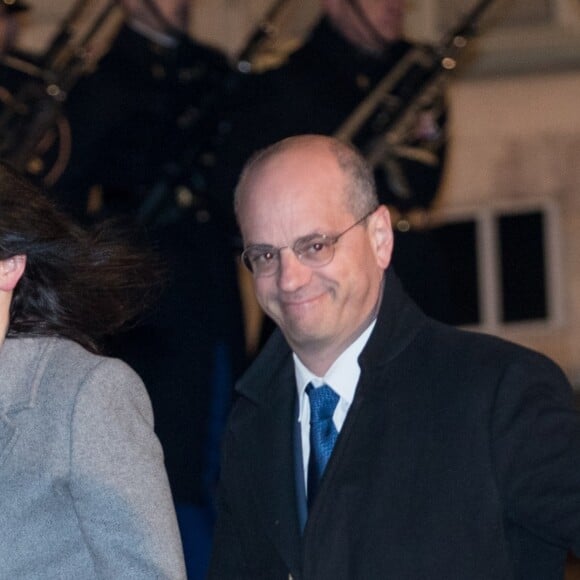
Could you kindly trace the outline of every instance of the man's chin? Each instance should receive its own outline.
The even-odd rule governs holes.
[[[322,332],[320,324],[316,325],[307,325],[303,324],[299,325],[292,325],[290,324],[285,327],[284,335],[289,343],[294,349],[299,348],[312,347],[325,341],[327,334]]]

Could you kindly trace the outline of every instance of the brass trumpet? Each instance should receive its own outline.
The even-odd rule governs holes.
[[[475,35],[479,20],[495,0],[480,0],[460,21],[456,26],[443,35],[439,42],[433,46],[418,46],[409,51],[404,57],[377,85],[344,122],[335,133],[336,137],[354,144],[361,150],[371,165],[375,166],[383,162],[396,147],[401,147],[412,132],[420,112],[433,105],[442,91],[442,87],[456,67],[458,57],[468,44],[468,39]]]

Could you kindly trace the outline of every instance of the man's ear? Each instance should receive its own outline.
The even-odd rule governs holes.
[[[386,206],[382,205],[369,217],[369,229],[371,233],[371,238],[377,263],[382,269],[386,269],[390,263],[392,255],[394,242],[394,236],[389,212]]]
[[[12,291],[22,276],[24,272],[26,264],[26,255],[17,255],[0,261],[0,291]]]

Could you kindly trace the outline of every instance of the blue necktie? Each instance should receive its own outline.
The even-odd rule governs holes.
[[[310,455],[308,467],[308,486],[307,495],[309,510],[313,503],[317,492],[318,486],[338,436],[338,432],[332,418],[340,396],[327,385],[323,385],[315,389],[311,383],[305,388],[310,400]]]

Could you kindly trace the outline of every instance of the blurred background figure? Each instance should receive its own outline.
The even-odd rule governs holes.
[[[321,0],[322,15],[298,50],[291,54],[281,66],[260,74],[249,75],[246,79],[244,97],[232,105],[230,137],[218,153],[219,167],[212,189],[230,195],[243,162],[253,151],[284,137],[304,133],[335,135],[350,141],[368,155],[374,155],[373,148],[391,129],[401,110],[413,103],[422,87],[411,66],[416,45],[404,38],[405,0]],[[411,127],[373,160],[381,201],[389,206],[397,237],[394,265],[407,290],[426,312],[436,317],[444,318],[447,306],[443,257],[428,231],[428,211],[435,202],[445,167],[447,110],[444,92],[440,91],[414,115]],[[359,120],[360,108],[369,106],[372,114]],[[388,88],[378,100],[375,95],[381,82]]]
[[[94,73],[82,78],[70,93],[65,103],[65,113],[71,127],[71,156],[64,174],[54,185],[60,200],[72,212],[94,220],[108,213],[130,212],[141,220],[158,223],[173,219],[177,213],[176,202],[181,207],[203,205],[206,201],[195,196],[196,191],[183,192],[177,201],[170,183],[174,178],[173,172],[181,170],[176,161],[185,155],[184,149],[195,151],[202,137],[210,133],[210,115],[215,109],[230,73],[230,68],[224,56],[215,50],[195,42],[187,33],[191,0],[121,0],[125,18],[109,49],[100,61]]]

